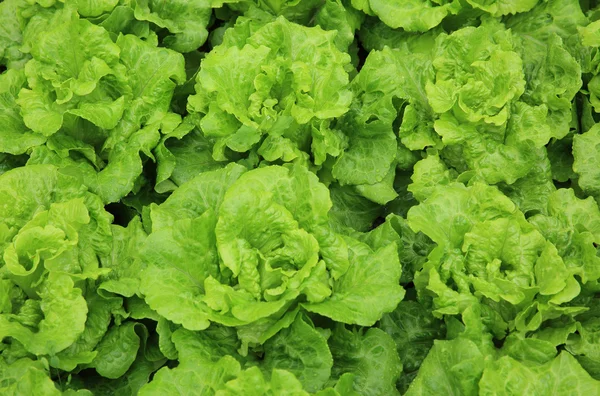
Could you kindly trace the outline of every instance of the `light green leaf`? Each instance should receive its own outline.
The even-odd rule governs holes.
[[[406,395],[410,396],[417,395],[443,394],[478,395],[478,383],[484,369],[484,357],[475,344],[468,340],[459,338],[451,341],[435,341],[433,347],[422,364],[417,376],[411,385]]]
[[[337,389],[341,382],[353,380],[352,386],[348,386],[359,395],[399,395],[395,384],[402,370],[402,365],[395,348],[392,338],[380,329],[372,328],[367,330],[353,331],[348,330],[342,325],[338,325],[329,341],[329,345],[334,359],[334,365],[332,371],[332,377],[341,379],[336,388]],[[354,378],[348,378],[352,373]]]
[[[241,371],[240,363],[230,354],[223,357],[223,353],[219,353],[218,349],[222,344],[215,343],[217,349],[211,350],[208,346],[211,340],[200,333],[195,333],[180,329],[173,334],[173,341],[179,353],[180,364],[175,368],[164,367],[156,373],[152,382],[142,388],[139,394],[144,395],[166,394],[175,395],[187,395],[192,391],[199,394],[213,394],[224,387],[225,383],[235,378]]]
[[[583,190],[591,194],[600,194],[600,150],[598,150],[600,135],[600,125],[597,124],[588,131],[582,134],[576,134],[573,138],[573,155],[574,159],[573,166],[573,171],[579,175],[578,184]]]
[[[115,379],[120,377],[126,373],[135,360],[140,346],[140,336],[138,332],[143,334],[143,337],[147,337],[147,329],[141,324],[133,322],[127,322],[119,326],[112,326],[106,333],[98,345],[96,349],[97,354],[91,364],[102,377]]]
[[[553,360],[545,364],[537,366],[526,366],[509,357],[503,357],[486,368],[480,382],[480,395],[499,395],[543,394],[554,391],[558,394],[571,394],[594,393],[598,391],[599,382],[593,379],[577,362],[574,357],[564,350],[560,355]]]
[[[19,91],[25,82],[25,77],[22,71],[12,69],[0,76],[0,152],[10,153],[16,155],[25,153],[29,148],[43,144],[46,140],[43,135],[32,132],[25,125],[19,112],[19,108],[16,102],[16,98]],[[4,2],[0,7],[5,4]]]
[[[398,259],[397,246],[393,243],[374,252],[367,246],[355,241],[348,241],[350,252],[349,257],[351,264],[346,273],[334,284],[332,296],[323,302],[303,305],[305,309],[331,318],[342,323],[357,324],[365,326],[372,326],[384,313],[391,312],[403,298],[405,291],[399,284],[402,268]]]
[[[18,322],[13,321],[5,315],[0,316],[0,337],[12,337],[21,342],[29,352],[38,355],[53,355],[65,349],[75,342],[85,328],[86,315],[88,310],[85,300],[81,294],[81,290],[74,287],[73,281],[66,275],[50,274],[40,291],[41,302],[40,307],[44,317],[36,326],[38,331],[34,332]]]
[[[0,64],[6,65],[10,68],[22,68],[23,63],[27,61],[27,55],[19,50],[23,39],[23,31],[27,22],[20,12],[27,4],[21,0],[8,0],[0,3],[0,19],[2,28],[0,28]]]
[[[182,220],[174,224],[173,228],[167,228],[151,234],[146,241],[142,253],[142,260],[148,266],[141,274],[141,283],[140,288],[149,306],[167,319],[175,323],[181,324],[188,329],[197,330],[205,329],[209,324],[208,308],[202,301],[201,296],[205,293],[204,281],[209,275],[220,279],[215,243],[214,228],[216,220],[214,214],[208,210],[203,216],[193,220]]]
[[[393,28],[402,28],[408,31],[419,31],[424,32],[440,24],[443,19],[450,13],[456,13],[460,8],[459,2],[441,1],[417,0],[402,1],[404,0],[369,0],[370,10],[389,26]]]
[[[232,164],[221,170],[202,173],[180,187],[163,203],[159,206],[151,205],[151,217],[153,230],[159,230],[173,225],[174,221],[185,219],[191,219],[200,216],[209,209],[217,213],[225,194],[229,188],[246,170],[243,166]]]
[[[301,383],[306,390],[313,392],[321,389],[331,375],[331,369],[333,362],[326,340],[323,335],[308,323],[299,315],[294,322],[288,329],[284,329],[264,344],[265,356],[260,367],[268,377],[273,370],[273,376],[271,380],[277,379],[276,370],[286,370],[293,374]]]
[[[417,371],[433,345],[434,340],[445,337],[445,327],[442,321],[433,317],[431,311],[424,309],[420,304],[415,301],[402,301],[394,311],[382,317],[379,327],[392,337],[396,345],[397,351],[403,366],[403,370],[408,373]]]
[[[492,1],[478,0],[467,0],[468,3],[475,8],[483,10],[497,17],[509,14],[515,14],[528,11],[535,7],[538,4],[539,0],[527,0],[523,1],[515,0],[496,0]]]
[[[117,311],[121,307],[122,303],[121,299],[117,298],[105,298],[100,296],[94,291],[88,290],[86,297],[88,312],[84,331],[73,344],[50,359],[51,366],[59,368],[66,371],[74,370],[77,365],[82,364],[88,364],[92,362],[98,353],[94,350],[108,329],[111,319],[112,313]]]
[[[29,394],[37,394],[41,396],[58,396],[62,393],[56,388],[54,382],[49,378],[48,368],[44,365],[43,361],[35,361],[28,358],[23,358],[9,364],[2,359],[0,362],[0,376],[3,380],[0,386],[0,391],[4,394],[12,395]]]
[[[75,5],[79,14],[86,17],[95,17],[108,12],[112,11],[119,2],[118,0],[67,0],[68,3],[69,1]]]
[[[342,185],[349,184],[359,185],[382,181],[388,172],[396,154],[396,138],[390,126],[382,122],[375,121],[365,125],[357,125],[353,123],[343,126],[346,130],[351,131],[349,138],[349,146],[339,158],[333,167],[332,174]]]
[[[212,9],[207,2],[202,0],[185,1],[179,0],[162,1],[150,0],[137,0],[135,8],[135,19],[149,21],[162,28],[166,28],[172,35],[167,36],[162,40],[166,46],[176,51],[184,53],[193,51],[199,48],[206,40],[208,36],[207,27],[209,23]]]

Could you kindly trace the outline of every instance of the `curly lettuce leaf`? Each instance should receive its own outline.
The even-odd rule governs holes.
[[[323,6],[319,9],[314,18],[314,23],[326,30],[337,30],[337,35],[335,40],[337,47],[341,50],[348,51],[355,39],[355,33],[360,28],[365,16],[354,8],[343,2],[332,0],[327,0]]]
[[[275,377],[275,370],[285,370],[293,374],[307,391],[314,392],[320,390],[330,377],[333,360],[325,338],[320,332],[298,316],[289,328],[281,331],[264,345],[265,351],[264,359],[261,363],[260,368],[268,377],[272,371]]]
[[[402,370],[402,364],[394,346],[392,338],[385,332],[377,328],[355,331],[347,329],[342,325],[338,325],[333,331],[332,337],[328,341],[334,361],[332,372],[333,379],[339,379],[336,387],[345,382],[350,382],[348,391],[363,395],[395,395],[399,394],[396,388],[395,383]]]
[[[113,297],[111,298],[101,297],[95,290],[87,289],[85,296],[88,308],[87,317],[84,330],[76,341],[67,348],[60,352],[50,359],[51,366],[68,371],[73,370],[79,365],[86,365],[91,363],[97,355],[96,347],[100,342],[107,331],[111,322],[112,314],[117,312],[121,309],[122,303],[121,299]]]
[[[28,358],[23,358],[12,362],[8,363],[3,360],[0,361],[0,374],[4,380],[0,387],[0,391],[7,394],[26,394],[34,392],[39,395],[48,396],[62,395],[49,376],[48,368],[43,361],[35,361]]]
[[[402,268],[398,259],[397,247],[394,242],[373,252],[368,246],[352,241],[348,241],[350,252],[349,258],[351,263],[347,271],[334,285],[331,297],[322,302],[303,305],[305,309],[333,319],[343,323],[359,324],[365,326],[372,326],[385,313],[392,311],[404,297],[404,290],[399,284]]]
[[[114,379],[121,377],[126,373],[134,362],[142,341],[148,336],[146,328],[140,323],[128,321],[118,326],[112,326],[106,333],[95,349],[96,355],[94,359],[89,366],[94,367],[99,374],[104,377]]]
[[[217,169],[223,166],[223,164],[214,160],[212,156],[212,150],[213,144],[211,140],[207,138],[196,128],[192,124],[184,121],[170,133],[162,137],[161,140],[153,152],[156,158],[157,164],[157,177],[155,190],[160,193],[174,190],[200,173]]]
[[[351,121],[340,128],[349,131],[350,142],[347,149],[342,153],[332,168],[332,175],[343,185],[347,184],[356,185],[367,185],[382,182],[389,171],[396,154],[396,138],[389,125],[382,122],[374,121],[366,125],[361,125]]]
[[[134,15],[136,19],[143,21],[148,21],[160,27],[168,30],[172,34],[163,38],[163,42],[165,46],[179,52],[184,53],[193,51],[200,47],[205,42],[208,37],[207,27],[209,23],[212,11],[209,2],[204,0],[186,1],[180,1],[174,0],[169,2],[149,0],[137,0],[134,9]]]
[[[544,236],[556,246],[558,253],[563,259],[570,272],[579,276],[583,282],[593,281],[599,279],[600,275],[598,268],[599,259],[596,252],[596,246],[600,233],[600,212],[594,199],[590,197],[583,200],[576,197],[573,189],[560,189],[550,195],[547,205],[547,213],[533,216],[529,220]]]
[[[459,338],[451,341],[435,341],[433,347],[423,362],[417,376],[410,386],[406,394],[410,396],[415,395],[435,394],[441,392],[453,392],[463,395],[478,395],[478,383],[484,369],[484,356],[480,351],[475,343],[469,340]],[[456,372],[461,375],[451,375]]]
[[[429,30],[440,24],[445,17],[449,14],[456,14],[461,8],[460,2],[456,1],[409,0],[411,1],[396,0],[389,1],[383,0],[369,0],[369,4],[371,12],[378,16],[384,23],[393,28],[402,28],[407,31],[415,31],[424,32]]]
[[[510,14],[515,14],[529,11],[535,7],[539,2],[539,0],[527,0],[523,1],[511,0],[496,0],[492,1],[480,0],[466,0],[474,8],[483,10],[492,15],[498,17]]]
[[[441,320],[435,318],[431,312],[425,309],[416,301],[402,301],[394,311],[383,316],[380,322],[379,327],[392,337],[396,345],[397,351],[403,366],[403,378],[399,379],[399,383],[404,387],[406,383],[410,384],[413,376],[417,374],[420,367],[433,345],[435,339],[439,339],[445,337],[445,326]]]
[[[562,352],[553,360],[545,364],[537,366],[532,365],[527,366],[509,357],[502,357],[485,369],[479,385],[480,394],[487,395],[497,394],[514,395],[527,393],[536,394],[541,394],[549,392],[566,393],[580,393],[595,392],[599,385],[577,362],[574,357],[567,352]]]
[[[19,70],[11,69],[7,73],[0,75],[0,107],[0,152],[16,155],[22,154],[26,152],[31,148],[45,143],[46,139],[43,135],[31,131],[24,123],[19,112],[19,107],[16,102],[18,93],[25,83],[25,76],[23,72]]]
[[[26,1],[22,0],[8,0],[0,3],[0,19],[2,28],[0,28],[0,64],[8,66],[11,69],[21,69],[23,65],[28,59],[28,55],[19,49],[23,42],[23,37],[27,22],[26,17],[21,13],[28,5]]]
[[[600,163],[600,159],[597,148],[600,135],[600,126],[595,125],[588,131],[582,134],[576,134],[573,138],[573,171],[579,175],[578,183],[579,187],[587,193],[597,196],[600,192],[600,174],[598,171]]]

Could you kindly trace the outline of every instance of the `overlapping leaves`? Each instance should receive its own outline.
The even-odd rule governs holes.
[[[596,394],[600,372],[598,281],[600,277],[599,143],[600,41],[597,4],[572,0],[523,1],[435,0],[192,0],[6,0],[0,6],[0,394],[168,394],[247,395],[544,394]]]

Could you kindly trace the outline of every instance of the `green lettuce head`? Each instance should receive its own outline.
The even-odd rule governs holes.
[[[222,169],[201,174],[178,189],[162,205],[152,205],[150,213],[152,231],[142,252],[142,260],[148,267],[142,275],[141,291],[150,307],[166,318],[191,330],[205,329],[213,322],[237,328],[239,337],[246,343],[262,344],[282,328],[289,326],[300,308],[347,323],[372,325],[386,312],[393,310],[404,294],[399,284],[401,269],[395,242],[375,251],[355,239],[343,237],[332,232],[328,225],[331,202],[327,188],[318,181],[317,177],[302,166],[270,166],[248,171],[242,166],[233,164]]]
[[[69,370],[79,363],[88,363],[96,356],[92,351],[109,324],[86,322],[89,314],[93,316],[98,302],[103,307],[114,307],[115,299],[102,301],[96,293],[95,280],[111,271],[101,267],[99,258],[110,253],[112,216],[105,211],[99,197],[87,191],[79,178],[60,172],[55,166],[38,165],[18,168],[5,173],[0,178],[0,249],[2,253],[0,260],[0,287],[3,298],[0,307],[0,338],[12,338],[12,342],[2,344],[2,354],[8,356],[24,352],[24,356],[48,357],[53,366]],[[97,337],[90,337],[87,325],[105,327]],[[109,320],[111,308],[107,308]]]
[[[432,298],[435,315],[461,315],[466,325],[470,314],[476,316],[480,326],[499,339],[503,339],[507,331],[528,332],[536,331],[548,320],[572,317],[588,310],[572,301],[581,293],[583,285],[597,280],[599,275],[594,269],[597,258],[585,257],[596,250],[594,246],[598,224],[598,209],[591,206],[589,200],[581,201],[574,197],[572,190],[561,189],[550,195],[546,209],[549,215],[538,214],[527,220],[513,202],[493,187],[477,183],[467,187],[457,182],[436,188],[424,202],[408,211],[408,221],[413,230],[423,232],[439,245],[429,254],[429,260],[415,277],[415,284],[422,298]],[[571,235],[568,239],[559,230]],[[582,216],[587,211],[589,217]]]
[[[345,113],[348,109],[352,96],[348,86],[348,75],[346,70],[350,63],[349,55],[341,52],[334,44],[335,32],[325,31],[318,27],[308,28],[292,23],[281,17],[274,21],[251,27],[243,20],[225,35],[223,42],[207,55],[197,76],[196,95],[189,96],[188,111],[201,115],[200,126],[206,136],[216,138],[212,157],[218,160],[226,160],[229,151],[242,153],[252,150],[268,161],[307,160],[310,152],[311,136],[332,132],[327,130],[328,121]],[[342,140],[341,136],[334,134],[329,139]]]

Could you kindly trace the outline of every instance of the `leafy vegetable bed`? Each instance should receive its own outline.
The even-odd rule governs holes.
[[[0,3],[0,395],[321,395],[600,395],[600,364],[600,116],[600,5],[594,0],[6,0]]]

